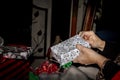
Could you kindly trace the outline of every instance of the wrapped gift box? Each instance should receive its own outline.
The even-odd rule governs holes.
[[[28,57],[32,54],[32,50],[31,47],[23,46],[19,46],[15,45],[17,46],[4,46],[0,47],[0,55],[1,53],[4,57],[12,59],[28,59]]]
[[[82,38],[78,35],[76,35],[72,37],[64,41],[63,41],[60,43],[51,47],[52,54],[53,56],[58,62],[59,63],[62,65],[66,64],[66,63],[70,62],[79,55],[80,51],[76,48],[76,44],[80,44],[86,47],[90,48],[90,46],[88,42],[87,42]]]
[[[22,45],[10,45],[6,46],[2,45],[4,46],[0,46],[0,80],[27,80],[29,79],[29,75],[28,75],[30,70],[29,69],[30,65],[30,61],[29,59],[31,52],[31,47],[29,47]]]

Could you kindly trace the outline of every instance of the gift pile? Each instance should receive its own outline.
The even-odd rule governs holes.
[[[0,49],[0,53],[4,58],[8,58],[21,59],[26,59],[30,56],[32,52],[31,47],[29,47],[22,45],[9,45],[7,46],[1,46]]]
[[[76,44],[80,44],[86,47],[90,48],[90,46],[88,42],[87,42],[82,38],[78,35],[76,35],[58,44],[51,47],[52,54],[55,59],[61,64],[59,65],[64,65],[70,62],[79,55],[80,51],[76,48]]]

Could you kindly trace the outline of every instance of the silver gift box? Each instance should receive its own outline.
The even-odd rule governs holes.
[[[59,63],[61,64],[59,65],[63,65],[69,62],[70,62],[77,57],[80,53],[80,51],[76,48],[76,44],[80,44],[86,47],[90,48],[90,46],[88,42],[87,42],[82,38],[78,35],[76,35],[64,41],[62,41],[62,42],[55,45],[51,47],[52,55],[58,62]]]

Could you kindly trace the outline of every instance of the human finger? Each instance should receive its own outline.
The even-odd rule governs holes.
[[[78,63],[78,55],[73,61],[74,63]]]

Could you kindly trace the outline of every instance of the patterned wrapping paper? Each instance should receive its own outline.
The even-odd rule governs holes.
[[[86,47],[90,48],[90,46],[88,42],[87,42],[82,38],[78,35],[76,35],[72,37],[64,41],[63,41],[60,43],[51,47],[52,54],[53,56],[58,62],[59,63],[62,65],[66,64],[66,63],[70,62],[79,55],[80,51],[76,48],[76,44],[80,44]]]
[[[28,57],[32,54],[32,50],[31,47],[24,47],[10,46],[2,46],[4,47],[0,47],[0,54],[4,55],[3,56],[3,57],[13,59],[28,59]]]

